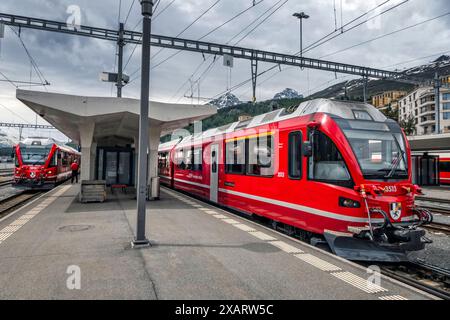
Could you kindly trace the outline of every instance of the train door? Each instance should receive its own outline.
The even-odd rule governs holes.
[[[218,144],[212,144],[210,150],[210,201],[218,203],[218,162],[218,154],[219,148]]]

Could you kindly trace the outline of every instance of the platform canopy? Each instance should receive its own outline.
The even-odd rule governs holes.
[[[443,133],[439,134],[435,134],[416,136],[408,136],[408,139],[411,146],[412,151],[446,151],[450,150],[450,133]]]
[[[97,147],[125,147],[134,144],[136,149],[138,145],[139,135],[139,120],[140,100],[130,98],[100,97],[80,96],[18,89],[15,94],[18,99],[75,142],[80,143],[82,152],[81,165],[81,176],[82,180],[94,180],[96,170],[95,165]],[[218,108],[210,105],[174,104],[150,101],[149,114],[149,157],[148,178],[157,177],[157,155],[160,136],[208,117],[216,113]]]
[[[120,139],[133,139],[138,136],[140,100],[131,98],[97,97],[80,96],[18,89],[15,95],[18,99],[75,142],[81,143],[80,130],[88,123],[94,122],[95,126],[92,140],[96,141],[106,138],[116,137]],[[166,134],[178,128],[182,128],[194,122],[208,117],[216,113],[216,107],[209,105],[173,104],[150,101],[149,122],[150,127],[157,127],[161,129],[161,134]]]

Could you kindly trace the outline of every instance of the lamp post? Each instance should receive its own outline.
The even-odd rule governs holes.
[[[294,13],[293,16],[299,19],[300,23],[300,57],[304,56],[303,55],[302,37],[302,23],[303,19],[309,19],[307,18],[311,17],[303,12],[299,12],[301,13]]]
[[[147,191],[147,158],[149,123],[148,114],[149,116],[149,92],[150,70],[150,51],[151,29],[151,20],[153,8],[153,0],[140,0],[143,18],[142,47],[141,74],[141,90],[140,105],[139,128],[138,172],[137,191],[137,213],[136,236],[132,243],[133,247],[149,246],[150,242],[145,235],[146,205]]]

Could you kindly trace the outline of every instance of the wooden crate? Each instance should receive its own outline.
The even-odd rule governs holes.
[[[91,202],[104,202],[106,199],[106,181],[102,180],[82,180],[81,183],[81,190],[79,196],[79,200],[84,203]]]

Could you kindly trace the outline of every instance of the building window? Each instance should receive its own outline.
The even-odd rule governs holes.
[[[443,93],[442,96],[442,100],[450,100],[450,93]]]
[[[443,110],[450,110],[450,102],[446,103],[443,103]]]
[[[233,139],[227,141],[225,151],[226,154],[225,159],[225,172],[229,174],[245,174],[245,139]]]
[[[445,120],[449,120],[450,118],[450,112],[444,112],[443,115],[443,119]]]
[[[248,151],[247,158],[247,169],[246,173],[249,175],[266,176],[271,176],[274,174],[273,159],[273,135],[264,135],[253,138],[249,138],[247,141],[248,146],[247,151]]]
[[[288,170],[289,178],[294,179],[301,179],[302,175],[302,135],[301,131],[297,131],[289,133],[288,146]]]

